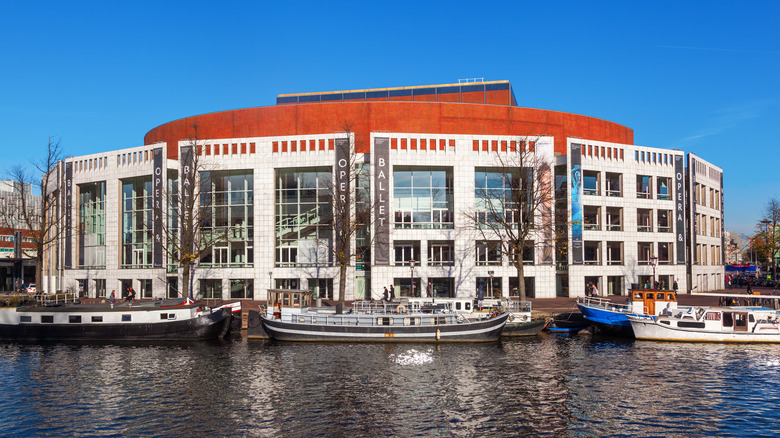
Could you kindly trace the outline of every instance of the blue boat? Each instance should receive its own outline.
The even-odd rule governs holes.
[[[591,322],[599,331],[610,335],[634,338],[634,332],[626,315],[652,315],[656,316],[667,310],[677,309],[677,300],[674,291],[648,290],[633,290],[627,300],[621,302],[600,297],[580,297],[577,301],[577,305],[584,318]]]

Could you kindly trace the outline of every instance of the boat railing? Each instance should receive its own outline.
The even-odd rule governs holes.
[[[418,302],[409,302],[402,299],[397,301],[355,301],[352,306],[351,311],[354,313],[367,314],[396,313],[417,312],[421,311],[421,304]]]
[[[617,303],[609,299],[601,297],[579,297],[577,301],[587,307],[596,308],[601,308],[613,311],[620,312],[631,312],[631,306],[627,303]],[[647,310],[645,307],[645,314]]]
[[[382,326],[390,326],[401,325],[405,326],[416,325],[434,325],[453,324],[459,321],[457,314],[431,314],[409,313],[403,314],[383,313],[379,312],[377,313],[349,313],[345,314],[319,313],[302,313],[282,314],[279,320],[283,322],[302,324],[348,326],[363,326],[367,327]]]
[[[501,305],[504,309],[512,313],[526,313],[532,311],[532,303],[527,301],[503,300]]]

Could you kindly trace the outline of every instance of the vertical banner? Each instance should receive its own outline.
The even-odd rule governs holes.
[[[157,148],[153,150],[153,237],[153,268],[159,268],[163,267],[163,246],[164,239],[162,238],[163,228],[162,218],[163,212],[163,152],[162,148]]]
[[[72,217],[72,190],[73,164],[69,162],[65,164],[65,197],[64,201],[65,215],[65,222],[64,269],[72,269]]]
[[[571,220],[572,225],[571,229],[572,237],[572,264],[583,264],[583,243],[582,239],[583,221],[583,208],[582,203],[583,189],[582,184],[583,178],[581,164],[581,157],[582,145],[578,144],[571,144],[570,156],[571,162],[571,207],[572,213]]]
[[[194,232],[193,218],[189,217],[190,211],[190,206],[193,206],[194,201],[194,193],[195,175],[193,149],[194,148],[190,145],[180,147],[180,164],[181,168],[179,178],[179,203],[178,208],[180,213],[179,218],[179,225],[182,235],[180,240],[182,245],[190,244],[194,244],[194,239],[190,238],[187,242],[183,234],[187,231]],[[187,251],[194,251],[194,248],[183,248]]]
[[[350,177],[351,173],[350,164],[350,142],[349,138],[337,138],[335,141],[335,162],[334,221],[336,237],[336,250],[337,254],[349,254],[349,240],[351,233],[347,232],[348,228],[352,226],[351,222],[350,207]]]
[[[721,168],[720,177],[720,202],[719,219],[720,225],[721,247],[721,257],[720,264],[724,265],[727,263],[725,249],[726,248],[725,243],[724,209],[725,205],[723,200],[724,198],[724,188],[723,173]]]
[[[390,210],[389,201],[390,197],[389,186],[389,138],[385,137],[375,138],[373,150],[372,151],[374,170],[375,205],[374,212],[374,224],[375,242],[373,250],[374,258],[374,264],[386,266],[390,264],[389,236],[390,228]]]
[[[675,202],[675,223],[677,264],[686,264],[685,227],[685,182],[683,156],[681,155],[674,156],[675,176],[674,186],[675,190],[674,196]]]
[[[690,153],[688,156],[688,171],[690,184],[689,189],[689,194],[692,199],[689,201],[690,209],[690,213],[689,217],[692,224],[692,231],[690,248],[692,255],[692,260],[691,264],[694,265],[699,263],[699,255],[697,252],[698,221],[696,204],[698,201],[696,186],[696,172],[697,162]],[[698,196],[702,196],[700,192]]]

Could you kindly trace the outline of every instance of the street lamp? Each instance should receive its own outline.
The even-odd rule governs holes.
[[[413,280],[414,276],[413,271],[414,273],[415,260],[410,258],[409,263],[411,273],[410,280],[410,297],[414,297],[414,282]]]
[[[494,293],[493,287],[492,286],[492,282],[494,274],[494,271],[488,271],[489,277],[490,297],[491,297],[495,298]]]
[[[657,289],[656,286],[656,280],[655,282],[656,274],[656,266],[658,258],[654,255],[650,257],[650,261],[653,269],[653,273],[652,284],[653,289]]]

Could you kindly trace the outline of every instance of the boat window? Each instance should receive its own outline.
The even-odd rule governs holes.
[[[638,300],[642,300],[643,298],[643,294],[640,292],[635,292],[634,295],[634,299]]]
[[[670,321],[666,320],[661,320],[659,321],[661,324],[670,325]]]
[[[389,317],[381,317],[377,318],[377,325],[380,326],[386,326],[393,325],[393,318]]]
[[[103,322],[103,316],[101,315],[97,316],[92,316],[91,318],[91,322]]]
[[[130,322],[131,320],[131,315],[129,314],[123,314],[121,318],[121,321],[124,322]]]
[[[466,302],[465,305],[465,310],[466,310],[470,311],[472,306],[472,303],[470,302]]]
[[[735,330],[738,330],[743,331],[747,330],[748,321],[747,314],[743,313],[738,313],[740,314],[735,314]]]
[[[720,313],[716,312],[707,312],[706,315],[706,320],[715,321],[720,320]]]
[[[750,314],[749,317],[749,321],[750,323],[754,323],[755,321],[754,315],[752,314]]]
[[[675,299],[674,296],[675,295],[671,293],[667,295],[667,300],[672,301],[676,300]]]
[[[677,326],[683,328],[705,328],[705,324],[704,322],[682,321],[678,321],[678,322]]]
[[[455,305],[455,309],[458,310],[462,310],[462,303],[460,302],[456,302]]]
[[[53,315],[41,315],[41,323],[53,323]]]
[[[22,315],[24,316],[20,316],[20,323],[27,323],[31,322],[31,316],[27,315]]]
[[[421,318],[419,317],[405,317],[404,320],[404,325],[407,326],[421,325]]]
[[[282,295],[282,305],[288,307],[290,306],[290,295],[285,293],[285,294]]]
[[[734,323],[733,318],[733,314],[729,312],[725,312],[724,314],[723,312],[722,325],[724,327],[732,327]]]
[[[69,323],[81,323],[81,315],[69,315]]]

